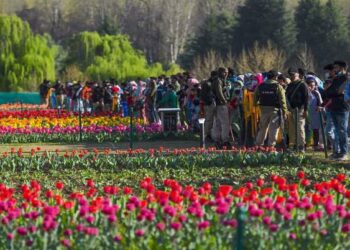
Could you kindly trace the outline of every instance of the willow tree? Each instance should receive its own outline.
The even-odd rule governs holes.
[[[126,35],[104,35],[102,36],[95,32],[82,32],[75,36],[70,44],[70,59],[68,63],[77,64],[80,68],[90,79],[99,80],[114,78],[119,80],[134,79],[138,77],[144,78],[151,76],[155,76],[166,73],[161,64],[157,63],[152,65],[149,65],[144,55],[140,52],[134,49]],[[173,65],[170,69],[171,73],[177,70]]]
[[[10,16],[0,15],[0,91],[36,91],[40,83],[45,79],[55,79],[55,63],[56,47],[51,47],[48,45],[47,38],[43,36],[33,34],[28,23],[15,16]]]

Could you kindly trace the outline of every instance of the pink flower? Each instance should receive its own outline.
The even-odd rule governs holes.
[[[269,227],[271,232],[277,232],[278,230],[278,225],[276,224],[270,224]]]
[[[182,227],[181,223],[177,222],[172,222],[170,225],[170,227],[176,231],[180,230]]]
[[[140,229],[137,229],[135,232],[135,234],[136,236],[141,237],[145,234],[144,230]]]
[[[91,236],[97,236],[99,233],[99,229],[94,227],[87,227],[84,229],[84,233]]]
[[[19,227],[18,229],[17,227],[17,232],[18,234],[23,236],[27,235],[28,232],[26,228],[24,227]]]
[[[84,230],[84,225],[83,224],[79,224],[76,226],[76,230],[79,232],[83,232]]]
[[[187,220],[187,216],[185,215],[180,215],[179,217],[179,221],[182,223],[186,222]]]
[[[91,216],[86,217],[86,221],[90,224],[93,224],[95,220],[95,218],[94,217],[90,215]]]
[[[343,233],[349,233],[350,231],[350,224],[348,223],[343,225],[341,230],[342,230]]]
[[[210,225],[209,221],[202,221],[204,222],[200,222],[198,225],[198,229],[200,230],[204,230],[210,226]]]
[[[296,234],[294,233],[290,233],[289,235],[289,239],[294,240],[298,239],[297,238]]]
[[[37,230],[36,226],[32,225],[28,227],[28,231],[31,233],[33,233]]]
[[[228,213],[229,211],[229,206],[227,204],[223,204],[219,206],[218,206],[216,210],[216,213],[222,215],[224,215]]]
[[[7,236],[8,241],[9,240],[13,240],[14,236],[12,233],[8,233]]]
[[[157,223],[156,226],[157,230],[161,231],[165,231],[164,230],[166,226],[164,223]]]
[[[72,235],[73,233],[74,232],[70,229],[66,229],[64,232],[64,235],[68,237]]]
[[[171,217],[174,217],[175,216],[177,211],[176,210],[174,207],[169,206],[165,206],[163,209],[163,212]]]
[[[114,238],[114,241],[118,243],[121,242],[122,238],[120,235],[116,235]]]
[[[232,228],[236,228],[238,224],[237,220],[236,219],[233,219],[225,221],[222,223],[226,226],[228,226]]]
[[[112,215],[108,216],[108,219],[109,223],[113,223],[117,221],[117,217],[115,215]]]
[[[66,247],[68,248],[71,247],[71,243],[69,239],[63,239],[62,241],[61,239],[61,244]]]
[[[269,217],[264,217],[263,219],[263,223],[266,225],[270,225],[271,223],[271,218]]]

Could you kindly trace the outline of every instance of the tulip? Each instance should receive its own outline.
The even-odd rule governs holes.
[[[160,231],[164,231],[165,227],[166,227],[164,223],[157,223],[156,226],[157,230]]]
[[[135,235],[139,237],[145,236],[143,235],[145,234],[144,230],[140,229],[138,229],[135,231]]]
[[[176,222],[172,222],[170,225],[170,227],[176,231],[179,231],[182,227],[181,223]]]

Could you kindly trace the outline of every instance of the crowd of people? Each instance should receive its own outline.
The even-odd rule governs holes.
[[[232,68],[221,67],[211,72],[207,79],[199,81],[189,72],[180,73],[176,75],[152,77],[144,81],[140,79],[119,83],[113,79],[102,82],[68,82],[64,84],[58,81],[53,84],[45,80],[40,86],[40,94],[43,103],[53,108],[64,109],[77,112],[117,112],[124,116],[129,116],[129,107],[133,107],[136,116],[146,123],[160,122],[158,108],[181,108],[181,124],[196,132],[200,130],[199,118],[205,118],[204,133],[206,140],[215,143],[216,147],[222,149],[230,149],[234,143],[246,144],[248,133],[254,140],[254,144],[258,146],[274,146],[279,142],[283,147],[297,150],[303,152],[311,142],[315,150],[322,150],[327,144],[333,151],[332,158],[339,160],[346,160],[348,152],[348,128],[350,93],[350,83],[348,79],[347,64],[343,61],[337,61],[324,67],[325,75],[323,82],[315,73],[299,68],[289,68],[287,75],[273,70],[261,73],[249,73],[242,75],[236,74]]]

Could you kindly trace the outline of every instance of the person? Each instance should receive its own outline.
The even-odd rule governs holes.
[[[45,79],[42,84],[40,84],[39,88],[39,92],[41,100],[41,104],[43,104],[48,107],[49,103],[50,93],[50,81]]]
[[[102,86],[98,82],[94,82],[92,86],[92,96],[91,96],[93,111],[95,113],[101,112],[103,111],[104,101],[103,103],[104,90]]]
[[[178,101],[176,93],[173,85],[169,84],[167,87],[167,91],[164,95],[160,102],[159,101],[159,106],[162,108],[178,108]]]
[[[285,91],[287,87],[290,82],[290,79],[285,77],[283,74],[280,74],[277,79],[278,83],[284,88]]]
[[[327,137],[330,143],[327,145],[329,145],[329,149],[332,149],[336,144],[337,149],[334,150],[337,152],[339,151],[339,143],[338,138],[335,137],[335,129],[333,121],[331,117],[331,114],[329,110],[325,105],[328,104],[328,100],[326,96],[324,91],[321,94],[324,101],[326,114],[326,131]],[[336,76],[336,75],[333,64],[329,64],[324,67],[324,69],[326,72],[325,76],[326,80],[324,84],[324,90],[325,90],[329,88],[331,85],[333,80]]]
[[[151,77],[147,87],[145,91],[146,102],[148,113],[148,120],[150,123],[154,123],[158,122],[156,107],[156,103],[157,85],[156,78],[152,77]]]
[[[346,62],[342,61],[334,61],[334,69],[336,73],[336,77],[334,78],[330,87],[325,90],[325,96],[331,100],[328,106],[335,128],[335,133],[339,141],[339,152],[336,151],[336,146],[333,150],[332,158],[338,160],[343,161],[348,159],[348,138],[347,134],[349,113],[349,105],[346,101],[344,97],[344,92],[346,85],[348,81],[347,70],[347,66]]]
[[[61,109],[64,108],[65,91],[64,85],[58,80],[57,79],[56,83],[53,88],[55,89],[56,96],[56,100],[57,108]]]
[[[290,68],[288,71],[292,82],[288,86],[286,90],[287,103],[288,109],[290,113],[288,119],[288,127],[289,143],[302,152],[304,152],[305,148],[306,141],[305,136],[305,120],[307,115],[308,103],[308,89],[304,81],[300,78],[300,74],[298,70],[294,68]]]
[[[76,81],[72,87],[73,89],[73,96],[72,98],[73,102],[74,112],[79,112],[79,111],[83,112],[84,111],[82,99],[82,91],[84,87],[84,83],[80,81],[77,82]]]
[[[320,136],[321,120],[320,122],[319,111],[320,113],[319,107],[321,107],[322,103],[323,103],[321,95],[316,86],[317,83],[315,78],[310,76],[309,75],[306,79],[306,83],[309,89],[309,122],[309,126],[312,131],[313,139],[313,144],[314,150],[323,150],[323,143],[322,143],[324,140],[322,136]]]
[[[212,71],[209,79],[202,82],[201,85],[200,100],[201,104],[203,107],[203,111],[205,120],[204,127],[204,135],[205,140],[211,142],[213,141],[213,137],[211,133],[213,127],[215,110],[216,106],[215,100],[215,96],[213,92],[212,85],[213,80],[218,76],[218,75],[217,71]]]
[[[84,87],[83,87],[81,96],[83,104],[84,110],[86,112],[91,113],[92,109],[92,105],[91,100],[92,92],[91,83],[87,82],[86,83]]]
[[[285,119],[287,112],[287,107],[285,93],[283,87],[277,82],[278,72],[272,70],[268,72],[267,77],[268,80],[262,84],[255,90],[254,95],[254,102],[255,106],[259,105],[261,111],[260,128],[257,135],[256,142],[257,146],[263,146],[268,133],[268,139],[267,146],[276,146],[277,137],[280,126],[283,121],[281,119]]]
[[[224,91],[225,83],[228,74],[228,70],[222,67],[218,69],[218,77],[215,77],[212,84],[213,88],[213,92],[215,97],[216,106],[215,113],[216,111],[215,117],[215,121],[213,138],[216,143],[216,147],[219,149],[226,147],[227,150],[232,148],[230,141],[230,126],[228,108],[226,99],[223,92]]]

